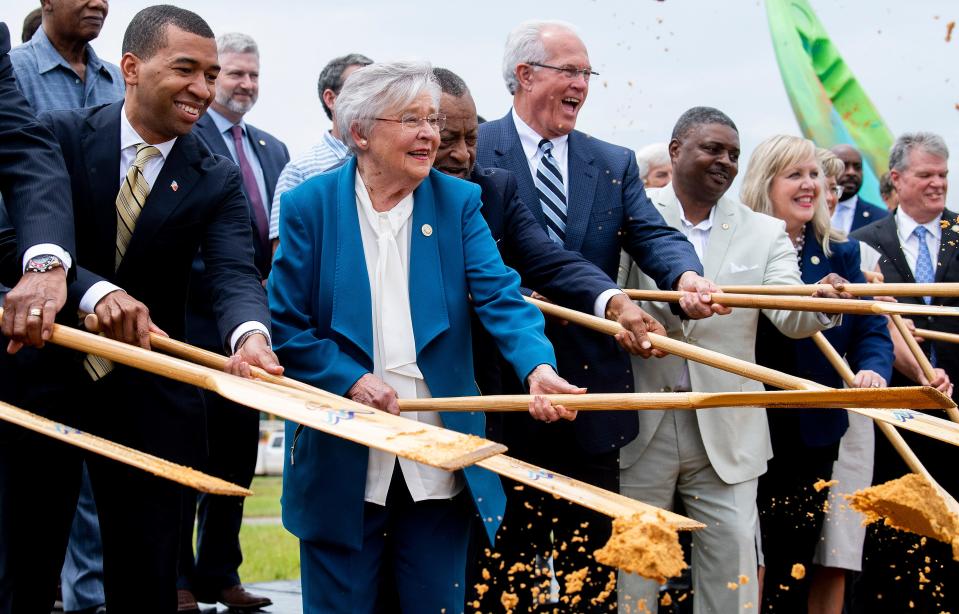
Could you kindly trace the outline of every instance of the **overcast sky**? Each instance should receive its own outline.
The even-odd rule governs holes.
[[[411,3],[382,0],[353,0],[349,3],[300,0],[194,1],[185,6],[200,13],[217,33],[244,31],[258,40],[261,52],[260,100],[246,119],[285,141],[294,155],[310,146],[329,125],[317,99],[316,77],[329,58],[349,52],[361,52],[377,60],[423,58],[461,74],[472,90],[480,114],[489,119],[503,116],[511,104],[500,74],[503,44],[508,31],[522,20],[534,18],[562,19],[577,25],[600,77],[595,78],[576,127],[607,140],[636,149],[650,142],[667,139],[676,118],[691,105],[711,105],[726,111],[740,127],[743,152],[742,177],[749,152],[764,138],[775,133],[799,133],[780,78],[768,30],[764,2],[755,0],[552,0],[548,3],[525,0],[484,0],[471,2]],[[958,95],[959,33],[949,44],[945,40],[947,23],[959,18],[959,7],[954,0],[810,0],[844,58],[894,133],[924,129],[942,133],[954,153],[950,166],[954,174],[959,168]],[[138,0],[115,1],[100,37],[92,43],[100,57],[117,63],[124,28],[134,13],[151,3]],[[14,41],[18,41],[23,17],[40,2],[36,0],[3,0],[0,18],[9,24]],[[959,190],[954,189],[949,201],[955,209]]]

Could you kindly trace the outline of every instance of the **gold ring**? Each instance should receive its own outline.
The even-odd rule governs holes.
[[[42,315],[42,308],[33,307],[29,309],[28,314],[31,317],[41,317]]]

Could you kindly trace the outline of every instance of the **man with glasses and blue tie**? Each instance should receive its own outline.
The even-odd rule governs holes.
[[[516,176],[519,196],[554,241],[580,253],[615,280],[621,248],[630,253],[660,288],[686,290],[681,307],[687,317],[700,318],[727,311],[709,298],[716,286],[701,276],[703,270],[693,248],[681,233],[669,227],[645,196],[634,152],[575,131],[576,118],[586,99],[593,72],[585,45],[570,25],[558,22],[525,22],[508,36],[503,64],[503,75],[514,106],[503,118],[480,125],[477,162],[484,167],[508,169]],[[523,561],[538,569],[554,550],[566,549],[553,559],[554,568],[566,573],[590,567],[581,598],[584,604],[605,590],[612,569],[598,568],[590,553],[610,535],[609,518],[523,490],[507,487],[508,505],[496,547],[509,563]],[[638,434],[638,422],[634,412],[587,412],[574,423],[537,425],[521,416],[506,416],[503,440],[517,456],[614,491],[618,491],[618,450]],[[611,337],[554,322],[547,324],[547,334],[556,350],[560,373],[572,383],[595,392],[624,392],[633,390],[629,359]],[[620,291],[613,289],[600,295],[594,305],[595,316],[606,317],[610,299]],[[604,598],[606,605],[615,603],[615,594]]]
[[[886,283],[959,282],[959,214],[945,208],[948,183],[948,148],[940,136],[931,132],[903,133],[892,147],[889,160],[890,178],[900,197],[900,205],[894,213],[853,232],[851,236],[862,243],[864,268],[876,260]],[[926,574],[933,585],[959,576],[959,563],[953,561],[949,545],[931,540],[917,547],[916,540],[906,539],[890,528],[874,524],[869,527],[864,550],[862,575],[855,587],[853,612],[892,611],[951,611],[955,611],[958,596],[946,590],[942,596],[923,589],[920,570],[933,568],[935,577]],[[951,447],[938,441],[903,433],[904,437],[936,480],[950,493],[959,492],[959,477],[954,469],[955,453]],[[884,437],[876,437],[874,484],[900,477],[910,471]],[[943,369],[953,383],[959,376],[959,352],[955,345],[927,340],[921,345],[935,367]],[[891,386],[928,384],[921,372],[905,367],[897,357]],[[917,324],[924,328],[958,333],[959,325],[953,318],[928,317]],[[954,306],[959,306],[959,299],[934,297],[900,297],[899,301]],[[938,386],[947,380],[941,377],[931,383]],[[947,394],[952,394],[952,385],[945,384]]]

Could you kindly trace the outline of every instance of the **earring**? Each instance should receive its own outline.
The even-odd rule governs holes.
[[[367,140],[365,139],[361,139],[359,142],[360,145],[365,147],[367,144]]]

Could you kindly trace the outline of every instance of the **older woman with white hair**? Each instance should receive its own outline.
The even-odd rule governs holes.
[[[544,318],[520,296],[518,275],[504,265],[480,211],[479,187],[431,170],[445,118],[438,110],[440,92],[428,63],[397,62],[370,65],[351,74],[337,98],[338,130],[355,156],[340,168],[312,179],[283,196],[280,245],[268,286],[273,317],[274,342],[290,376],[390,413],[399,413],[397,399],[476,394],[470,348],[470,314],[473,309],[531,393],[582,392],[556,375],[553,349],[543,334]],[[504,497],[498,477],[474,466],[452,474],[288,423],[289,453],[284,471],[283,524],[299,538],[305,612],[461,612],[464,604],[467,547],[474,516],[480,515],[491,539],[503,515]],[[404,412],[404,417],[477,435],[485,434],[482,413],[445,414]],[[547,422],[576,415],[537,396],[529,412]]]
[[[664,187],[670,183],[672,170],[667,143],[652,143],[642,148],[636,152],[636,156],[640,178],[646,188],[653,188]]]

